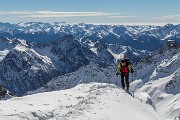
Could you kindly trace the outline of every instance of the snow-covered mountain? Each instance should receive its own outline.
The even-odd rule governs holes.
[[[133,76],[130,76],[131,85],[131,91],[135,93],[135,98],[140,100],[145,101],[156,109],[158,114],[162,117],[163,120],[169,119],[172,120],[179,115],[180,109],[180,71],[180,46],[172,41],[169,41],[157,51],[148,56],[145,60],[143,60],[137,64],[134,68],[135,68],[135,72]],[[53,79],[44,86],[37,90],[29,93],[30,94],[35,94],[35,93],[66,89],[71,88],[79,84],[84,83],[96,82],[107,83],[118,84],[120,87],[120,78],[115,76],[115,67],[111,66],[104,68],[92,64],[92,65],[83,66],[77,71],[63,76],[57,77]],[[132,79],[135,80],[132,83]],[[148,97],[149,103],[147,100]]]
[[[70,25],[63,23],[51,23],[31,22],[27,23],[12,24],[8,23],[0,23],[0,55],[0,83],[2,86],[18,96],[29,94],[41,93],[42,94],[32,95],[20,98],[14,98],[7,101],[1,101],[0,104],[6,106],[10,105],[5,109],[0,109],[0,118],[5,119],[10,119],[16,117],[19,119],[60,119],[94,119],[111,119],[109,116],[114,119],[119,116],[113,117],[107,113],[110,111],[122,111],[121,105],[126,111],[126,106],[136,105],[134,108],[129,107],[135,112],[130,112],[136,115],[132,118],[147,120],[172,120],[179,117],[180,111],[180,47],[178,43],[180,43],[180,25],[176,25],[168,24],[164,26],[134,26],[112,25],[98,25],[84,24]],[[107,84],[82,84],[94,82],[108,83],[120,85],[120,77],[115,77],[115,72],[117,64],[124,57],[130,58],[134,68],[134,74],[130,77],[130,81],[134,80],[131,84],[130,90],[134,93],[135,97],[133,98],[115,86]],[[117,107],[109,107],[108,111],[103,111],[104,114],[97,112],[94,106],[98,106],[98,101],[104,100],[108,101],[110,98],[110,103],[115,102]],[[13,109],[12,114],[6,113],[11,107],[18,108],[15,106],[10,106],[14,103],[21,106],[27,104],[30,100],[33,103],[27,105],[27,110],[22,113],[22,108]],[[65,98],[62,94],[69,91],[77,91],[79,96],[83,94],[84,102],[81,98],[73,99],[78,96],[70,95],[72,99],[68,101],[67,93]],[[90,112],[84,112],[84,105],[94,108],[86,111],[93,110]],[[50,106],[49,110],[39,107],[36,110],[35,104],[38,106]],[[42,104],[34,99],[43,100],[39,98],[48,99]],[[64,99],[67,102],[58,103],[56,100]],[[59,92],[43,93],[55,90],[63,90]],[[124,119],[133,119],[126,114]],[[129,103],[125,105],[126,98],[130,99]],[[118,91],[118,98],[112,96]],[[137,110],[137,103],[140,108],[140,111]],[[83,115],[76,110],[82,110]],[[58,106],[63,108],[61,113]],[[47,104],[50,100],[55,102]],[[73,105],[71,100],[76,101]],[[110,104],[105,103],[107,108]],[[101,117],[107,114],[106,118]],[[105,93],[106,97],[102,94],[98,93]],[[92,118],[86,117],[91,115]],[[91,100],[91,98],[98,98]],[[143,116],[142,119],[138,117]],[[92,95],[93,92],[97,93]],[[142,102],[143,106],[140,106]]]
[[[118,44],[111,45],[98,40],[95,42],[88,41],[83,43],[79,42],[74,36],[70,35],[65,35],[64,37],[60,38],[48,43],[31,43],[24,40],[19,39],[15,38],[14,39],[6,38],[1,38],[0,41],[0,84],[4,86],[4,87],[12,92],[17,95],[24,95],[28,91],[35,90],[43,86],[52,79],[59,76],[70,73],[74,72],[80,68],[89,64],[102,67],[107,67],[110,65],[118,64],[116,63],[125,56],[130,56],[131,60],[137,62],[145,56],[146,56],[150,53],[147,51],[142,51],[136,50],[130,47],[123,46]]]
[[[60,75],[60,73],[57,68],[55,68],[51,61],[45,56],[43,56],[39,54],[30,47],[32,46],[25,42],[17,39],[10,40],[12,39],[3,39],[0,44],[4,47],[1,52],[5,54],[1,57],[0,66],[0,84],[4,86],[7,89],[11,91],[15,94],[18,95],[22,95],[26,91],[36,89],[47,83],[49,80],[59,75]]]
[[[15,38],[19,38],[27,40],[31,42],[45,42],[52,41],[61,37],[62,37],[67,34],[70,34],[76,37],[79,41],[83,42],[88,40],[95,41],[98,39],[101,39],[106,43],[110,44],[119,43],[123,45],[132,47],[139,50],[144,50],[153,51],[159,49],[159,47],[170,39],[176,40],[178,44],[179,42],[180,44],[180,25],[176,25],[168,24],[164,26],[134,26],[112,25],[104,25],[82,24],[76,24],[72,25],[63,23],[52,23],[32,22],[28,22],[26,23],[11,24],[9,23],[0,23],[0,36],[3,37]]]
[[[29,92],[29,94],[31,94],[43,92],[57,90],[61,90],[68,89],[74,87],[79,84],[86,83],[94,82],[107,83],[111,83],[116,84],[116,81],[118,81],[118,79],[115,75],[115,68],[112,66],[107,67],[103,68],[104,67],[99,66],[96,64],[90,64],[82,67],[78,70],[72,73],[67,74],[62,76],[57,77],[53,79],[44,86],[37,90]],[[117,83],[120,85],[120,82]]]
[[[134,90],[136,94],[141,94],[145,92],[149,95],[158,112],[162,117],[163,115],[163,119],[173,119],[180,114],[180,45],[173,44],[172,41],[168,42],[168,43],[161,47],[161,49],[151,55],[137,65],[135,81],[131,84],[133,92]]]
[[[60,91],[49,92],[32,95],[21,97],[16,97],[6,101],[0,101],[1,108],[0,109],[0,119],[3,120],[34,120],[117,120],[121,119],[126,120],[161,120],[160,116],[156,112],[153,107],[148,104],[137,99],[135,99],[119,87],[109,84],[92,83],[90,84],[83,84],[79,85],[74,88],[66,90]]]
[[[70,36],[66,36],[61,39],[62,40],[57,40],[54,42],[46,44],[37,44],[29,43],[25,41],[17,39],[11,39],[5,38],[1,39],[1,53],[3,53],[1,57],[0,66],[0,82],[3,86],[17,95],[23,95],[26,91],[30,91],[38,88],[44,85],[48,82],[53,78],[62,75],[66,73],[72,72],[76,70],[80,67],[84,65],[88,64],[89,61],[82,52],[81,49],[79,42],[75,40]]]

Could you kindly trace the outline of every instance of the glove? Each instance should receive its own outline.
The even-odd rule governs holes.
[[[131,69],[131,73],[135,72],[134,71],[134,69]]]
[[[118,73],[116,73],[117,78],[118,77]]]

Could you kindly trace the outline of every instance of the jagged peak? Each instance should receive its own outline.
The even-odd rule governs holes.
[[[167,52],[165,51],[172,49],[176,49],[178,45],[175,40],[169,40],[164,44],[163,44],[159,50],[158,49],[159,53]]]
[[[58,45],[62,43],[63,42],[72,42],[77,41],[78,42],[78,40],[76,40],[76,39],[73,35],[69,34],[67,34],[62,37],[57,39],[52,42],[51,43],[51,44],[56,45]]]
[[[173,24],[169,23],[164,26],[165,27],[173,27],[175,25]]]

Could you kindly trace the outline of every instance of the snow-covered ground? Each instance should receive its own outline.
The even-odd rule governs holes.
[[[166,87],[167,82],[173,79],[172,77],[173,75],[163,78],[161,78],[155,81],[152,81],[147,83],[142,87],[135,92],[135,95],[137,98],[140,93],[141,95],[140,97],[145,97],[145,95],[144,94],[142,95],[142,93],[145,93],[149,96],[150,101],[152,105],[153,106],[154,106],[160,116],[162,116],[162,119],[165,120],[174,120],[180,113],[180,88],[175,88],[177,89],[173,91],[175,92],[167,92],[165,87]],[[143,98],[139,98],[141,99]],[[178,118],[177,120],[179,120]]]
[[[150,57],[151,58],[139,64],[137,71],[136,69],[137,75],[136,80],[132,83],[131,84],[131,88],[134,92],[135,89],[135,96],[138,97],[138,94],[141,94],[140,100],[141,98],[142,97],[142,93],[146,93],[143,96],[148,95],[150,100],[152,104],[156,109],[159,115],[163,117],[161,118],[165,120],[167,119],[173,120],[175,119],[180,120],[176,117],[179,116],[180,119],[180,47],[175,47],[167,50],[167,47],[162,48],[156,53]]]
[[[21,97],[17,97],[4,101],[0,101],[0,119],[3,120],[161,120],[154,108],[150,105],[138,99],[135,99],[129,94],[120,88],[114,85],[103,83],[91,83],[89,84],[82,84],[70,89],[58,91],[48,92],[42,93]]]

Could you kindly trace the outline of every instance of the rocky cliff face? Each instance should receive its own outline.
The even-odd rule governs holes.
[[[30,49],[31,50],[20,51],[22,50],[13,49],[15,50],[11,50],[3,59],[0,63],[0,74],[1,84],[2,84],[8,89],[14,93],[18,94],[16,95],[21,95],[30,90],[36,89],[41,86],[44,85],[50,80],[54,77],[60,75],[59,71],[50,63],[47,62],[49,62],[47,59],[40,56]]]

